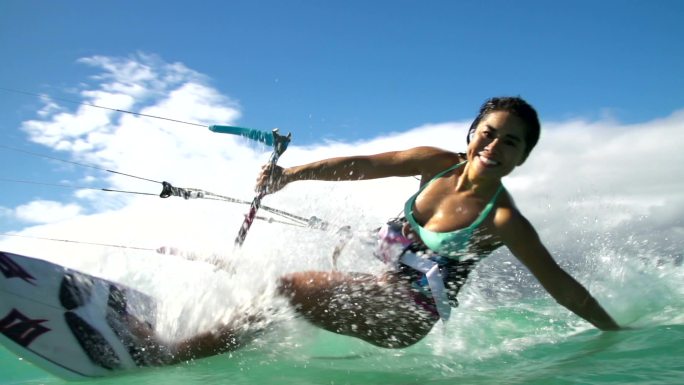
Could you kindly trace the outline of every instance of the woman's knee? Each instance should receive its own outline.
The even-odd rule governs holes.
[[[327,292],[329,288],[329,280],[325,273],[315,272],[299,272],[285,275],[279,278],[277,286],[277,293],[289,299],[292,304],[300,307],[309,308],[320,302],[325,302],[327,298]]]
[[[279,277],[277,288],[279,294],[287,296],[315,296],[326,293],[332,290],[336,287],[346,282],[346,278],[338,273],[332,272],[306,271],[308,272],[296,272]]]
[[[278,294],[291,298],[298,294],[301,294],[316,289],[317,286],[315,277],[312,277],[312,273],[308,273],[296,272],[298,273],[293,273],[282,276],[278,279],[277,286],[277,290]]]
[[[277,294],[284,296],[291,296],[293,292],[294,288],[294,277],[291,275],[286,275],[278,278],[277,285]]]

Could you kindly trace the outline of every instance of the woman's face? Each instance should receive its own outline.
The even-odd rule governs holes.
[[[509,174],[513,169],[524,161],[526,145],[525,140],[527,129],[525,124],[519,117],[506,111],[494,111],[486,115],[479,123],[470,142],[467,155],[469,162],[479,176],[502,177]]]

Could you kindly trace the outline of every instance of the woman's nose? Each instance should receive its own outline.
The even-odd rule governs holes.
[[[497,148],[500,142],[500,140],[499,138],[495,138],[485,146],[485,150],[486,149],[491,151]]]

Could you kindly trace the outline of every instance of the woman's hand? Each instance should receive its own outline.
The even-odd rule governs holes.
[[[284,180],[283,175],[284,170],[282,167],[275,165],[267,164],[262,167],[261,172],[257,178],[255,190],[260,193],[271,194],[276,192],[283,188],[287,184]]]
[[[409,223],[408,222],[404,222],[402,226],[401,232],[404,237],[412,242],[417,243],[421,245],[425,245],[424,244],[420,238],[411,227]]]

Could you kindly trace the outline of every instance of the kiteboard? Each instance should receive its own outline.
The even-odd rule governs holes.
[[[153,365],[145,351],[145,340],[140,337],[142,328],[149,331],[154,330],[156,311],[156,301],[143,293],[119,284],[42,260],[0,251],[0,343],[12,352],[51,373],[66,379],[107,376],[124,370]]]

